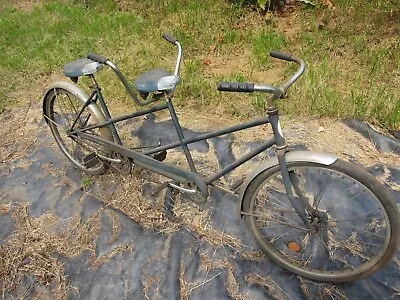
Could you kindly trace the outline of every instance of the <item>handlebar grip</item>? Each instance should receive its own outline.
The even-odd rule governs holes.
[[[173,44],[175,44],[177,40],[178,39],[172,36],[167,33],[164,32],[162,35],[162,37],[168,41]]]
[[[252,83],[247,83],[229,82],[219,82],[217,87],[218,91],[237,92],[250,92],[248,93],[254,92],[254,84]]]
[[[271,53],[270,51],[270,56],[276,58],[281,59],[287,61],[297,61],[293,59],[294,57],[294,55],[286,53],[276,52],[278,51],[272,51]]]
[[[108,59],[100,55],[93,53],[88,53],[87,58],[88,58],[99,63],[104,64],[110,59]]]

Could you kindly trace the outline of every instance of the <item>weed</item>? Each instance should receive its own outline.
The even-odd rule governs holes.
[[[93,184],[93,179],[88,177],[84,177],[82,180],[82,184],[84,188],[86,188]]]
[[[285,37],[273,31],[268,31],[262,30],[253,38],[253,53],[255,57],[257,65],[264,67],[269,65],[270,59],[269,52],[273,50],[276,51],[281,51],[287,44]]]
[[[261,111],[265,111],[267,106],[265,96],[257,94],[256,93],[252,99],[252,103],[255,108]]]
[[[240,82],[244,83],[248,81],[245,74],[244,74],[240,72],[236,73],[232,73],[228,79],[230,80],[228,81]]]

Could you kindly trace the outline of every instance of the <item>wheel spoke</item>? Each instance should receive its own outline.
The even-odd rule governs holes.
[[[77,118],[79,114],[71,99],[69,95],[67,95],[67,97],[76,114]]]
[[[345,237],[339,230],[338,234],[332,231],[330,232],[334,235],[337,236],[342,235],[340,236],[341,240],[337,239],[338,240],[333,241],[335,248],[345,249],[349,250],[349,254],[353,255],[353,256],[357,255],[357,256],[366,260],[368,260],[368,258],[361,252],[363,248],[360,244],[361,243],[356,243],[356,238],[357,238],[355,234],[353,234],[349,237]]]
[[[289,234],[296,229],[294,228],[292,228],[292,229],[278,236],[277,236],[270,240],[270,243],[273,243],[285,236]]]
[[[342,222],[348,222],[359,219],[363,216],[366,216],[361,219],[363,219],[367,218],[370,213],[374,212],[378,212],[380,210],[372,210],[370,211],[369,211],[365,213],[359,215],[353,218],[340,220],[334,220],[335,223]]]
[[[268,216],[268,212],[272,213],[271,214],[271,215],[276,216],[278,217],[276,218],[287,220],[285,221],[289,221],[291,220],[286,217],[271,210],[268,210],[268,211],[264,213],[262,212],[263,213],[262,216]],[[274,221],[277,219],[273,219]]]
[[[268,198],[262,200],[273,205],[279,207],[283,209],[290,210],[290,207],[288,207],[285,205],[275,197],[271,195],[270,194],[270,198],[272,198],[276,199],[279,204],[275,202],[273,202],[269,200],[268,199]]]
[[[302,227],[294,225],[289,223],[285,223],[285,222],[273,219],[267,220],[266,219],[262,220],[257,219],[257,221],[264,222],[273,222],[285,225],[286,226],[292,227],[297,229],[305,231],[309,231],[309,229]],[[244,212],[241,213],[244,215],[246,215],[256,217],[258,218],[260,216]]]
[[[368,234],[369,235],[374,236],[378,238],[383,238],[384,240],[385,236],[380,235],[373,232],[370,231],[372,230],[370,230],[361,229],[366,227],[356,226],[352,225],[354,226],[349,225],[345,226],[346,225],[341,225],[340,227],[350,228],[354,228],[357,229],[357,232],[363,232]]]
[[[325,181],[325,183],[322,189],[321,188],[317,195],[317,196],[314,197],[314,205],[316,210],[318,210],[319,205],[321,201],[322,197],[325,192],[327,187],[330,182],[331,181]],[[330,173],[330,177],[331,179],[331,174],[333,173]]]
[[[346,202],[341,205],[333,207],[332,209],[335,208],[336,211],[337,209],[347,205],[348,205],[350,204]],[[350,199],[348,200],[350,201],[352,200],[363,192],[365,191],[360,191],[359,193],[355,195]],[[331,212],[332,210],[327,210],[326,213],[327,214]],[[349,189],[346,191],[348,192],[351,190]],[[337,197],[340,198],[342,197]],[[342,195],[344,195],[343,193]]]
[[[102,174],[106,168],[105,162],[99,159],[91,162],[90,166],[85,165],[85,158],[92,154],[102,152],[104,147],[94,142],[85,140],[78,137],[71,133],[72,127],[81,128],[88,126],[91,114],[88,106],[80,115],[82,105],[86,102],[86,99],[80,98],[76,95],[62,88],[55,88],[45,100],[48,120],[48,123],[57,142],[63,153],[80,169],[90,174]],[[88,131],[91,135],[101,136],[100,129],[96,128]]]

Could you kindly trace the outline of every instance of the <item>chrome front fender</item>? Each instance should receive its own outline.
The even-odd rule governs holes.
[[[306,162],[319,163],[325,165],[331,165],[339,158],[333,154],[316,152],[306,151],[290,151],[285,154],[285,158],[287,163],[292,162]],[[265,161],[260,164],[247,176],[245,180],[241,185],[239,195],[238,208],[238,212],[240,217],[242,216],[243,198],[246,192],[248,187],[255,177],[261,173],[275,166],[279,165],[278,158],[275,156]]]

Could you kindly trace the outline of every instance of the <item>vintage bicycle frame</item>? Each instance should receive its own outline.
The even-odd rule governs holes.
[[[267,116],[258,120],[240,124],[210,133],[206,133],[190,138],[185,138],[172,102],[172,96],[166,91],[162,92],[162,96],[167,99],[165,103],[143,110],[115,118],[112,118],[102,95],[101,89],[97,83],[93,74],[88,75],[93,80],[92,92],[79,113],[69,132],[70,137],[76,136],[99,144],[110,150],[132,159],[135,164],[142,167],[167,177],[178,183],[187,184],[191,189],[185,189],[170,182],[170,186],[185,192],[195,193],[199,191],[204,197],[208,196],[208,185],[214,185],[215,181],[272,146],[276,144],[276,151],[286,192],[294,209],[306,225],[311,226],[306,212],[311,213],[315,211],[300,190],[294,174],[289,174],[285,158],[287,147],[280,124],[278,111],[274,106],[273,101],[281,96],[287,89],[303,73],[305,66],[301,60],[301,67],[293,77],[280,88],[276,88],[268,86],[257,86],[259,91],[268,92],[272,94],[267,100],[268,104]],[[204,179],[197,173],[188,145],[193,143],[261,125],[270,123],[273,131],[273,137],[266,141],[260,146],[250,151],[216,173],[211,175]],[[144,150],[140,152],[124,147],[114,124],[125,120],[168,109],[178,136],[178,141],[164,145]],[[73,129],[83,112],[91,103],[99,101],[106,121],[102,123],[79,129]],[[157,160],[148,155],[167,150],[181,146],[190,170],[186,170]],[[158,100],[160,96],[143,102],[137,98],[130,85],[122,73],[111,61],[104,59],[104,63],[111,67],[124,86],[131,98],[138,104],[142,106]],[[114,141],[107,140],[101,137],[86,133],[88,130],[108,126],[112,134]],[[174,75],[178,75],[182,52],[179,42],[175,41],[169,41],[178,46],[178,57]],[[300,198],[300,202],[293,194],[292,185]],[[277,58],[282,54],[277,53]],[[281,59],[289,60],[285,57]]]
[[[110,149],[123,155],[132,158],[135,164],[146,168],[179,182],[193,182],[200,188],[197,178],[192,173],[198,175],[188,145],[200,141],[227,134],[261,125],[269,123],[278,123],[278,114],[271,117],[265,117],[258,120],[237,125],[213,132],[201,134],[195,137],[185,138],[171,99],[168,95],[166,103],[143,110],[115,118],[111,118],[109,111],[106,105],[99,86],[96,83],[94,89],[85,104],[82,108],[73,124],[70,133],[71,137],[75,134],[80,137],[105,146]],[[144,148],[141,152],[132,150],[124,147],[116,129],[114,124],[123,121],[163,110],[168,110],[177,133],[179,140],[175,142],[149,149]],[[241,157],[218,172],[201,181],[208,185],[211,184],[223,176],[267,149],[276,143],[276,138],[271,138],[260,146]],[[80,129],[74,129],[75,124],[87,106],[98,100],[106,118],[105,122]],[[159,152],[172,149],[178,147],[182,147],[187,162],[189,166],[190,171],[185,170],[165,163],[160,162],[148,156]],[[86,133],[88,130],[108,126],[112,133],[115,142],[109,141],[97,136]]]
[[[189,138],[185,138],[182,128],[180,124],[170,97],[168,95],[166,103],[143,110],[115,118],[112,118],[102,95],[101,90],[94,79],[94,75],[90,75],[95,83],[94,88],[89,98],[79,113],[69,133],[72,137],[75,134],[82,139],[86,139],[106,147],[111,150],[131,158],[135,164],[165,176],[177,182],[181,183],[194,184],[203,196],[208,197],[208,191],[207,185],[211,185],[220,178],[246,162],[272,146],[276,145],[278,151],[285,152],[287,147],[281,132],[279,121],[279,115],[276,109],[268,110],[268,116],[257,120],[236,125],[209,133],[200,134],[194,137]],[[192,143],[262,125],[270,123],[273,129],[274,136],[246,154],[242,156],[216,173],[211,175],[204,179],[200,177],[197,172],[188,145]],[[116,129],[114,124],[123,121],[163,110],[168,110],[177,133],[179,140],[175,142],[145,150],[141,152],[124,147]],[[99,101],[106,118],[105,122],[80,129],[73,128],[80,116],[89,104]],[[185,157],[190,169],[190,171],[165,163],[159,161],[149,156],[149,155],[175,148],[182,147]],[[110,141],[87,133],[87,131],[105,126],[109,126],[115,142]],[[287,186],[289,191],[288,196],[293,199],[290,180],[284,156],[279,159],[285,188]],[[300,215],[305,215],[306,203],[294,200],[293,203],[296,210],[298,210]]]

